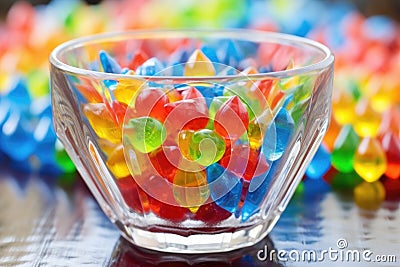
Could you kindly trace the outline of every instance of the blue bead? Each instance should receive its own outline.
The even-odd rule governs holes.
[[[270,187],[272,179],[276,171],[279,161],[272,163],[269,171],[267,175],[264,177],[257,178],[263,182],[257,187],[249,189],[246,196],[242,209],[242,221],[247,221],[251,216],[259,211],[260,206]]]
[[[3,152],[11,158],[18,161],[26,160],[33,152],[37,144],[34,139],[32,133],[32,124],[29,119],[26,115],[16,110],[12,110],[8,118],[1,129],[1,133],[0,144]]]
[[[214,95],[215,97],[222,96],[223,96],[223,94],[225,89],[226,88],[222,85],[215,84],[214,89]]]
[[[262,147],[262,151],[268,160],[273,161],[277,160],[283,155],[294,131],[294,122],[292,118],[288,112],[282,107],[274,119],[274,123],[271,123],[268,127],[264,139]]]
[[[243,56],[241,52],[233,41],[229,40],[227,43],[227,45],[223,48],[223,52],[221,58],[223,58],[222,62],[227,65],[233,67],[237,66],[239,62],[243,59]]]
[[[241,180],[237,176],[231,172],[227,170],[218,163],[214,163],[206,169],[207,173],[207,180],[209,184],[210,193],[211,197],[217,205],[226,210],[233,213],[236,211],[241,196],[242,186]]]
[[[170,65],[178,64],[182,64],[187,62],[189,58],[190,54],[189,55],[188,51],[179,49],[172,54],[170,58]]]
[[[21,108],[19,109],[28,108],[31,102],[31,97],[27,87],[26,83],[23,79],[19,78],[15,80],[13,85],[10,90],[6,96],[6,98],[10,101],[12,105]]]
[[[104,72],[109,73],[114,73],[119,74],[123,71],[122,70],[120,66],[113,57],[112,57],[106,52],[102,50],[99,53],[100,61],[103,68]]]
[[[158,59],[154,57],[152,57],[146,61],[140,66],[137,69],[135,73],[138,75],[149,76],[153,76],[157,74],[157,75],[162,71],[164,70],[164,66],[162,62]]]
[[[198,91],[202,94],[206,101],[207,106],[210,107],[210,105],[214,97],[214,87],[208,86],[195,86]]]
[[[33,133],[34,140],[38,143],[37,144],[33,154],[37,157],[41,164],[55,163],[55,153],[50,153],[54,151],[57,138],[51,122],[51,117],[43,116],[39,121]]]
[[[4,123],[6,122],[8,118],[10,113],[11,103],[10,101],[4,98],[1,98],[0,101],[0,127],[2,128]]]
[[[205,56],[210,59],[210,61],[214,63],[218,63],[220,62],[217,55],[216,50],[209,46],[202,46],[200,50],[204,53]]]
[[[323,144],[322,143],[319,147],[310,164],[306,170],[306,176],[309,178],[314,179],[318,179],[322,177],[329,169],[331,165],[331,154]]]

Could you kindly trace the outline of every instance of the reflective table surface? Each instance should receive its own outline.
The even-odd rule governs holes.
[[[363,210],[356,206],[350,192],[334,192],[323,180],[305,181],[304,191],[295,195],[288,207],[269,236],[253,247],[226,253],[194,255],[186,255],[159,253],[135,247],[121,238],[117,230],[103,213],[79,177],[72,181],[70,176],[59,179],[37,175],[18,173],[3,166],[0,172],[0,266],[302,266],[306,265],[317,266],[400,266],[400,213],[398,200],[385,201],[379,209],[371,211]]]

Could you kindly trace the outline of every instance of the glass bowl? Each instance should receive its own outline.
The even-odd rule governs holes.
[[[103,34],[69,41],[56,48],[50,55],[53,120],[57,135],[104,212],[115,224],[127,240],[139,246],[160,251],[186,253],[203,253],[229,251],[255,244],[269,233],[288,203],[321,141],[329,123],[334,58],[329,49],[317,42],[289,35],[248,30],[231,30],[165,31],[139,31]]]

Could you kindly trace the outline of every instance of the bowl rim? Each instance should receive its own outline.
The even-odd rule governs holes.
[[[49,62],[57,68],[69,73],[92,78],[103,79],[120,79],[125,78],[153,80],[165,80],[190,81],[215,80],[219,81],[223,80],[242,79],[245,75],[241,73],[233,75],[209,76],[153,76],[130,74],[123,74],[109,73],[85,69],[69,65],[60,60],[59,56],[64,52],[83,46],[88,43],[105,41],[113,38],[117,40],[125,39],[129,37],[134,38],[150,39],[158,36],[181,38],[198,38],[203,36],[221,38],[219,37],[253,41],[267,41],[273,43],[279,43],[294,44],[309,47],[319,51],[326,56],[317,62],[300,67],[296,67],[288,70],[275,71],[253,74],[246,74],[245,77],[254,79],[267,78],[284,78],[320,71],[329,67],[334,61],[334,56],[331,50],[326,46],[316,41],[306,38],[284,33],[264,31],[249,29],[158,29],[151,29],[147,30],[136,30],[109,32],[85,36],[73,39],[65,42],[57,46],[51,53],[49,57]]]

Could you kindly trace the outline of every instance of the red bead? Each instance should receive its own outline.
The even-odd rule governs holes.
[[[394,133],[390,131],[383,135],[381,142],[382,142],[382,147],[386,154],[387,164],[387,168],[385,172],[386,176],[392,179],[398,179],[400,175],[400,140]]]
[[[186,87],[182,89],[180,90],[182,90],[181,95],[182,95],[182,99],[193,99],[201,102],[202,105],[206,105],[206,103],[205,99],[201,93],[201,92],[196,89],[197,88],[191,87]]]
[[[165,104],[165,109],[168,114],[165,123],[168,133],[177,136],[177,133],[181,130],[197,130],[204,129],[207,124],[209,119],[208,114],[208,109],[206,105],[200,101],[192,99],[184,99],[171,103]]]
[[[120,125],[122,125],[124,122],[125,115],[127,110],[127,105],[123,103],[117,102],[119,101],[114,100],[112,103],[111,108],[114,115],[116,119],[116,122]]]
[[[179,206],[175,199],[173,195],[172,184],[166,179],[156,174],[152,173],[148,173],[143,176],[141,181],[143,189],[147,194],[149,200],[150,208],[153,213],[160,218],[171,221],[176,223],[183,221],[191,216],[191,213],[189,209]]]
[[[128,65],[128,68],[132,70],[135,70],[140,66],[147,60],[149,59],[149,57],[144,51],[140,50],[134,54],[134,55],[131,61]]]
[[[234,146],[231,152],[226,154],[221,160],[220,163],[222,166],[248,181],[250,181],[254,176],[258,176],[268,171],[269,165],[264,155],[246,145],[237,145],[239,146]]]
[[[89,103],[99,103],[103,102],[103,98],[102,97],[92,85],[86,84],[77,84],[76,87],[86,100]]]
[[[153,213],[160,218],[176,223],[181,222],[190,217],[192,214],[189,209],[182,207],[178,206],[178,204],[174,205],[167,204],[160,201],[154,198],[150,198],[150,207]]]
[[[205,204],[200,207],[196,213],[194,218],[195,220],[199,220],[204,222],[207,224],[212,225],[217,224],[230,217],[232,214],[228,211],[220,207],[216,204],[214,202],[210,202],[206,204]]]
[[[148,198],[146,194],[137,184],[133,177],[129,176],[128,177],[117,179],[117,183],[125,202],[131,209],[140,214],[149,212],[149,202]]]
[[[146,116],[154,118],[160,121],[160,122],[164,122],[167,115],[167,113],[164,107],[169,101],[167,96],[163,90],[155,88],[150,88],[144,90],[140,92],[135,101],[135,105],[134,107],[136,116],[139,117]]]
[[[150,153],[149,156],[151,162],[158,175],[162,176],[172,183],[179,163],[181,158],[181,154],[179,148],[175,146],[164,146]]]
[[[238,96],[234,96],[227,101],[220,107],[215,116],[214,125],[216,132],[226,139],[237,140],[242,134],[246,132],[249,122],[249,116],[245,105],[241,101]]]

